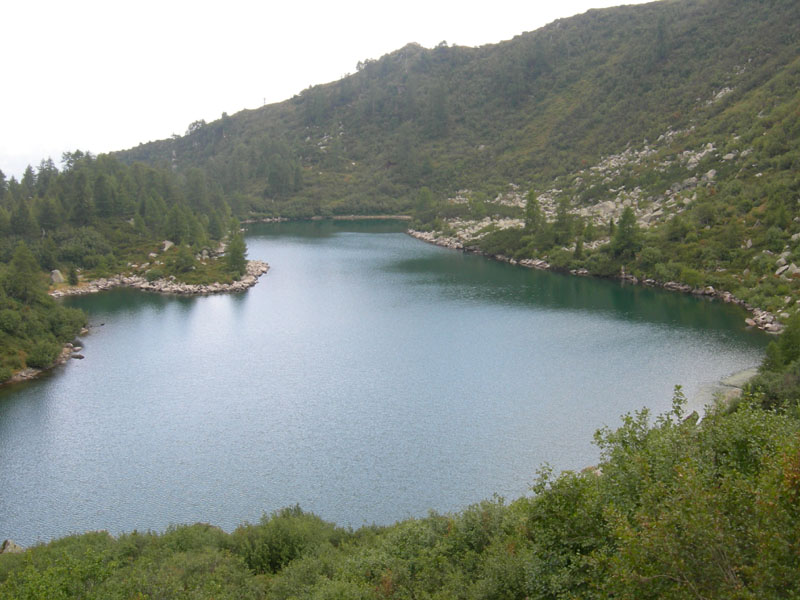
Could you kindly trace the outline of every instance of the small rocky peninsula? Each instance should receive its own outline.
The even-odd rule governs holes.
[[[255,285],[261,275],[266,274],[270,266],[264,261],[252,260],[247,263],[245,274],[238,280],[228,283],[215,282],[210,284],[187,284],[178,281],[173,277],[149,281],[141,275],[129,275],[121,274],[108,278],[97,279],[80,285],[53,290],[49,294],[55,298],[70,296],[91,294],[109,290],[118,287],[128,287],[144,291],[164,294],[187,295],[205,295],[242,292]],[[64,345],[60,353],[49,367],[43,369],[29,367],[15,372],[9,380],[0,383],[15,383],[35,379],[45,372],[72,359],[83,359],[82,348],[77,340]],[[82,337],[90,332],[84,328],[80,333]]]
[[[84,284],[51,291],[50,295],[57,298],[66,296],[90,294],[112,289],[118,287],[128,287],[145,291],[165,294],[188,295],[206,295],[222,293],[241,292],[255,285],[261,275],[265,274],[269,269],[268,263],[256,260],[248,261],[245,274],[238,280],[228,283],[215,282],[210,284],[189,284],[178,281],[173,276],[149,281],[142,275],[127,275],[121,274],[108,278],[97,279]]]

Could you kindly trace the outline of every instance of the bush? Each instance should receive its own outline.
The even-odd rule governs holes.
[[[60,347],[55,342],[44,340],[36,342],[26,358],[26,362],[29,367],[42,369],[51,366],[58,355],[60,351]]]
[[[610,257],[607,253],[600,251],[592,254],[587,261],[587,269],[594,275],[604,277],[612,277],[618,274],[619,272],[620,265]]]
[[[264,516],[259,525],[239,527],[232,535],[234,552],[243,557],[248,567],[257,573],[275,573],[293,560],[327,543],[337,543],[342,534],[334,525],[326,522],[314,515],[304,513],[298,506],[291,508],[285,508],[269,516]]]
[[[17,332],[21,324],[21,317],[20,312],[9,309],[0,310],[0,330],[7,332],[5,333],[13,334]]]
[[[151,282],[161,278],[164,276],[163,270],[156,268],[148,270],[144,275],[148,282]]]
[[[703,277],[701,273],[697,270],[686,267],[681,269],[680,275],[680,279],[682,282],[695,288],[699,287],[703,282]]]

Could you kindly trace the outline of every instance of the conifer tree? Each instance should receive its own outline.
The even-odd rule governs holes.
[[[45,293],[45,287],[38,261],[25,243],[20,241],[16,247],[3,282],[5,289],[9,296],[26,303],[31,303]]]
[[[244,238],[239,231],[232,233],[227,249],[226,256],[226,263],[229,271],[239,277],[245,273],[247,264],[246,257],[247,252],[246,245]]]

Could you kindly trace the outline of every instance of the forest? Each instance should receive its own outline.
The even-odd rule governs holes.
[[[128,166],[108,154],[97,157],[87,152],[77,151],[64,154],[60,171],[50,159],[42,160],[37,169],[28,166],[19,182],[0,173],[0,347],[0,383],[24,368],[46,369],[57,358],[64,344],[72,341],[86,322],[86,315],[58,304],[46,292],[58,283],[70,285],[123,272],[139,274],[150,280],[171,276],[188,283],[228,282],[244,274],[246,249],[240,227],[218,188],[209,183],[199,168],[180,175],[139,164]],[[222,239],[229,243],[224,261],[210,259],[220,253]],[[65,281],[54,283],[49,274],[57,269]],[[175,243],[169,251],[161,253],[163,239]]]

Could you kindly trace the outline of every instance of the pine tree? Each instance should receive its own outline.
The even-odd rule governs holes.
[[[640,232],[632,207],[626,207],[621,215],[611,242],[611,248],[612,252],[615,256],[624,260],[630,260],[641,248]]]
[[[231,238],[228,244],[226,255],[226,262],[228,270],[232,273],[240,277],[246,272],[247,263],[246,258],[247,250],[245,241],[241,233],[237,231],[231,235]]]
[[[537,199],[532,189],[527,196],[527,201],[525,211],[525,230],[527,233],[535,235],[540,231],[544,222],[544,217]]]
[[[31,303],[45,294],[45,284],[36,258],[24,242],[19,242],[16,247],[3,282],[5,289],[9,296],[25,303]]]

